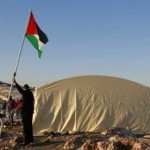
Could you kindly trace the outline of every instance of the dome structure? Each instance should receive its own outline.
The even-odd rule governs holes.
[[[135,133],[148,133],[150,130],[150,92],[150,88],[135,82],[119,78],[106,76],[80,76],[61,80],[47,84],[36,89],[35,94],[35,110],[33,118],[33,126],[34,134],[40,134],[46,131],[60,132],[69,131],[102,131],[109,128],[116,127],[120,127],[129,128]]]

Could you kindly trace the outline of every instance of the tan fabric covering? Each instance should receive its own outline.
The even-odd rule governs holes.
[[[102,131],[109,128],[116,127],[127,127],[131,129],[134,133],[146,133],[150,131],[150,118],[149,114],[150,106],[150,88],[146,87],[142,85],[131,81],[118,78],[102,76],[82,76],[80,77],[75,77],[62,80],[45,85],[36,89],[35,96],[35,112],[33,118],[33,124],[34,134],[40,134],[46,131],[60,132],[69,131]]]

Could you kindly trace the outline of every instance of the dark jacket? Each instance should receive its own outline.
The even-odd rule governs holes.
[[[20,85],[16,83],[16,87],[17,89],[20,93],[21,95],[22,93],[22,112],[28,112],[33,113],[34,111],[34,97],[32,91],[29,89],[24,90]]]

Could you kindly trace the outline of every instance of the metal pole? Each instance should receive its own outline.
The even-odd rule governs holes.
[[[25,29],[23,36],[21,45],[20,50],[18,54],[17,62],[16,65],[13,77],[15,77],[17,72],[18,67],[21,55],[24,43],[25,37],[25,33],[26,33],[29,22],[29,21],[31,14],[31,9],[29,12],[28,18]],[[8,101],[9,99],[11,94],[13,83],[12,81],[11,85],[8,97]]]

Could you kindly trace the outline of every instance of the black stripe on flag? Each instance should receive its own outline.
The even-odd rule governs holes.
[[[40,29],[38,25],[37,26],[37,30],[39,37],[40,41],[45,44],[48,42],[48,39],[45,33]]]

